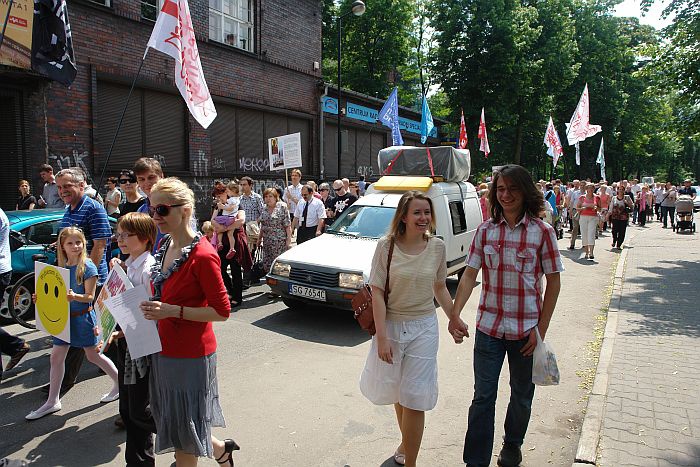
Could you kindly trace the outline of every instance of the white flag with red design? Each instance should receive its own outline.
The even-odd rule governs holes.
[[[481,116],[480,121],[478,133],[478,137],[481,141],[480,142],[480,151],[484,152],[486,158],[490,152],[487,134],[485,121],[485,117],[484,108],[482,108]]]
[[[547,127],[545,136],[544,141],[545,146],[548,148],[547,153],[549,156],[553,158],[553,166],[556,168],[559,157],[561,157],[563,153],[563,149],[557,132],[554,126],[551,116]]]
[[[206,129],[216,117],[217,113],[205,80],[201,64],[187,0],[165,0],[147,45],[168,55],[175,59],[175,78],[176,84],[192,115],[202,127]]]
[[[462,149],[466,148],[468,143],[468,139],[467,135],[465,122],[463,113],[462,109],[461,114],[460,131],[459,136],[458,147]]]
[[[567,139],[569,145],[573,145],[590,137],[601,131],[601,125],[591,125],[589,121],[590,117],[588,88],[586,84],[576,109],[570,121],[567,125]]]

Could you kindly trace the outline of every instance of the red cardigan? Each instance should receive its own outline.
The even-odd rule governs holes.
[[[203,235],[199,243],[191,252],[185,263],[162,284],[161,301],[164,303],[189,307],[213,307],[220,316],[229,317],[231,307],[221,274],[220,259],[208,239]],[[158,329],[162,345],[161,355],[174,358],[195,358],[210,355],[216,351],[216,340],[211,322],[202,322],[183,320],[176,318],[167,318],[158,321]]]

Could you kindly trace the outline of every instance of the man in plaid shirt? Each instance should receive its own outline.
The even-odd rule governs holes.
[[[498,459],[498,466],[514,467],[522,461],[521,448],[529,421],[534,390],[532,379],[532,355],[537,343],[535,332],[531,332],[536,326],[544,340],[554,310],[560,289],[560,272],[564,270],[558,248],[556,234],[552,227],[538,218],[544,202],[543,195],[535,186],[530,175],[522,166],[507,165],[496,171],[493,183],[494,189],[489,192],[492,219],[479,225],[469,252],[466,269],[459,284],[454,304],[455,316],[447,327],[457,344],[468,334],[465,325],[461,325],[458,315],[466,303],[475,285],[478,271],[482,270],[482,290],[478,308],[474,352],[475,393],[469,412],[463,459],[468,466],[489,466],[494,436],[495,403],[498,390],[498,381],[504,359],[507,354],[509,364],[511,395],[506,415],[504,443]],[[542,275],[547,278],[543,297],[542,291]]]

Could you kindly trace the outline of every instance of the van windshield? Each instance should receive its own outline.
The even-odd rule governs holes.
[[[371,206],[366,206],[350,205],[340,216],[325,232],[330,234],[341,235],[345,234],[359,237],[380,238],[386,234],[395,212],[395,207]]]

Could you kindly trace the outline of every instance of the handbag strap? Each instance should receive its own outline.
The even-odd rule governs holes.
[[[394,246],[394,241],[393,237],[390,241],[389,253],[388,254],[387,269],[385,285],[384,292],[384,296],[385,306],[389,305],[388,304],[389,286],[390,266],[393,254]]]

